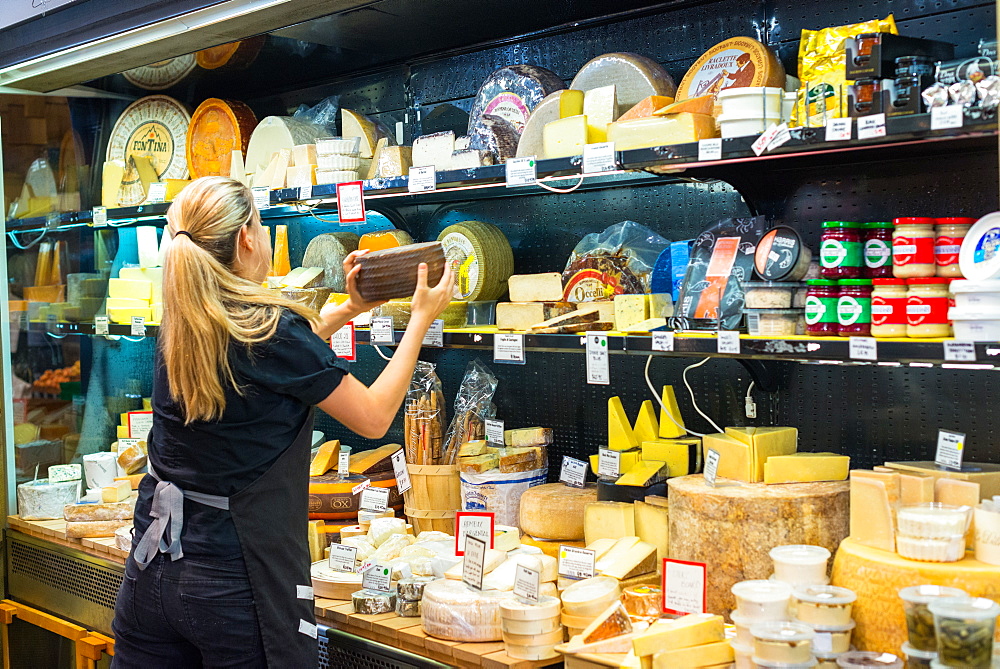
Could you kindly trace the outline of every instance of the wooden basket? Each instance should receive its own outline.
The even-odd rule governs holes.
[[[406,507],[404,511],[412,526],[414,535],[419,535],[420,532],[427,531],[439,531],[453,535],[455,531],[455,510],[433,510],[429,511],[413,509]]]
[[[461,484],[457,465],[423,465],[407,464],[412,488],[403,494],[408,516],[409,510],[424,511],[452,511],[462,508]]]

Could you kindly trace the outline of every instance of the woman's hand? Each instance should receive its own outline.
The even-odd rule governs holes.
[[[346,288],[349,295],[349,299],[345,304],[350,311],[355,316],[375,308],[385,303],[385,301],[365,301],[358,292],[356,285],[358,273],[360,272],[360,266],[357,262],[358,258],[368,253],[368,250],[359,250],[351,253],[343,260],[343,267],[346,279]]]
[[[447,262],[440,281],[434,287],[428,286],[428,267],[424,262],[419,265],[417,271],[417,281],[416,290],[411,301],[411,324],[415,321],[422,327],[427,328],[445,309],[453,299],[455,278],[452,264]]]

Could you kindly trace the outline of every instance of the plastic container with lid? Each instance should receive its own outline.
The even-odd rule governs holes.
[[[1000,341],[1000,309],[980,310],[974,310],[969,308],[961,309],[956,307],[949,310],[949,318],[952,323],[955,336],[958,340],[978,342],[989,341]]]
[[[767,281],[797,282],[804,279],[809,269],[812,258],[811,251],[803,244],[798,232],[787,226],[776,226],[763,235],[757,245],[755,252],[754,267],[757,274]]]
[[[795,588],[793,595],[796,611],[796,618],[804,623],[816,626],[841,626],[850,624],[853,604],[856,599],[856,594],[851,590],[841,587],[826,585],[814,585]]]
[[[755,669],[756,665],[753,661],[753,651],[752,642],[746,645],[738,643],[734,639],[731,643],[734,653],[735,665],[735,669]]]
[[[951,537],[929,539],[909,536],[897,533],[896,538],[896,548],[899,555],[908,559],[929,562],[956,562],[964,558],[966,541],[964,535]]]
[[[907,298],[907,336],[917,338],[949,337],[953,333],[948,317],[948,311],[950,307],[949,285],[952,279],[933,277],[907,280],[908,291]]]
[[[737,114],[760,117],[781,115],[781,103],[784,91],[780,88],[774,87],[734,87],[719,91],[717,98],[724,114]]]
[[[887,278],[893,276],[892,254],[893,222],[867,222],[864,227],[864,278]]]
[[[903,602],[904,611],[908,633],[909,644],[915,649],[925,652],[936,652],[936,642],[934,626],[934,619],[928,608],[929,603],[935,599],[961,597],[967,596],[966,592],[957,588],[927,584],[907,587],[900,590],[899,595]]]
[[[850,651],[841,655],[837,660],[838,666],[842,669],[903,669],[903,661],[896,656],[890,653],[881,653],[869,651]]]
[[[808,280],[808,290],[805,305],[806,333],[815,336],[838,336],[837,304],[839,296],[839,287],[836,281],[821,279]]]
[[[950,290],[954,298],[954,306],[960,309],[970,309],[974,310],[987,309],[1000,311],[1000,280],[979,281],[955,280],[950,285]]]
[[[837,304],[838,328],[838,334],[842,336],[870,336],[871,321],[872,279],[845,279],[838,281],[839,291],[839,296]]]
[[[901,649],[906,658],[906,669],[925,669],[931,667],[932,663],[937,657],[936,651],[921,651],[912,646],[908,641],[902,645]]]
[[[968,506],[958,506],[939,503],[926,503],[901,507],[897,513],[897,528],[899,533],[917,538],[938,539],[962,536],[968,531],[972,516],[972,508]]]
[[[734,649],[736,645],[740,645],[746,648],[752,653],[753,637],[750,629],[752,625],[756,623],[752,618],[742,614],[737,610],[732,612],[730,616],[735,627],[736,635],[733,641]]]
[[[817,662],[816,669],[839,669],[836,661],[840,654],[832,654],[819,653],[814,650],[814,655]]]
[[[974,281],[984,281],[1000,278],[1000,212],[995,212],[986,215],[974,224],[968,232],[962,243],[959,258],[959,262],[962,275],[967,279]]]
[[[745,309],[747,328],[748,334],[758,336],[788,336],[798,334],[799,322],[803,315],[803,309]]]
[[[780,112],[763,118],[759,112],[749,113],[720,114],[717,119],[722,138],[728,138],[758,135],[762,133],[773,124],[777,125],[782,122]]]
[[[788,664],[796,664],[807,663],[812,659],[812,643],[815,633],[811,627],[800,623],[784,621],[782,622],[766,622],[755,624],[751,627],[751,633],[754,638],[754,661],[759,663],[758,660]]]
[[[737,610],[739,614],[757,623],[758,622],[787,620],[788,614],[788,606],[792,593],[792,586],[782,582],[765,580],[750,580],[735,583],[730,590],[737,600]]]
[[[936,273],[936,266],[934,258],[935,232],[935,218],[898,218],[894,220],[893,243],[893,273],[896,278],[934,277]]]
[[[828,580],[827,575],[827,565],[830,555],[830,551],[824,547],[811,545],[783,545],[771,549],[769,554],[774,564],[774,579],[788,584],[795,586],[824,585]]]
[[[830,653],[838,655],[849,651],[851,647],[851,636],[856,625],[853,620],[846,624],[833,626],[812,626],[815,633],[813,641],[813,652],[818,653]]]
[[[908,293],[905,280],[892,278],[878,278],[872,280],[873,286],[871,309],[871,335],[875,337],[905,337],[907,333],[906,305]]]
[[[796,291],[800,288],[801,284],[789,282],[759,281],[761,282],[750,281],[743,284],[745,308],[754,309],[785,309],[792,308]]]
[[[827,221],[822,224],[823,230],[821,241],[820,258],[821,275],[828,279],[842,279],[857,278],[862,275],[863,261],[863,247],[864,243],[861,234],[862,224],[856,222],[834,221]]]
[[[1000,613],[1000,605],[987,598],[957,597],[934,599],[927,605],[934,618],[938,657],[937,661],[948,667],[990,667],[992,662],[994,635],[997,617]]]
[[[976,220],[975,218],[960,217],[936,218],[935,257],[937,267],[936,276],[961,279],[962,275],[959,263],[959,258],[962,242]]]

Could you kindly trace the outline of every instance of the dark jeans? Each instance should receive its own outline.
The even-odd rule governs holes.
[[[221,669],[234,667],[253,669],[266,667],[261,638],[252,592],[242,558],[224,560],[187,557],[174,561],[160,553],[145,570],[139,570],[131,556],[127,561],[124,580],[117,598],[115,616],[112,627],[116,641],[112,669]]]

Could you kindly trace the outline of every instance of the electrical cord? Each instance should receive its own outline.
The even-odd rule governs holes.
[[[381,358],[386,361],[390,361],[392,359],[384,354],[379,346],[373,344],[372,347]]]
[[[651,354],[647,359],[644,372],[646,384],[652,395],[661,408],[664,415],[679,428],[693,435],[700,437],[706,436],[705,434],[694,431],[688,428],[677,421],[663,403],[661,396],[656,391],[651,381],[649,371],[653,357]],[[725,432],[715,422],[700,410],[695,401],[693,390],[687,380],[687,371],[695,367],[698,367],[706,363],[710,358],[706,358],[700,362],[691,365],[684,370],[682,377],[691,397],[692,403],[696,411],[704,418],[719,432]]]
[[[571,193],[579,188],[584,183],[585,175],[581,173],[579,176],[579,181],[571,187],[563,189],[550,186],[539,180],[535,185],[554,193],[563,194]]]

